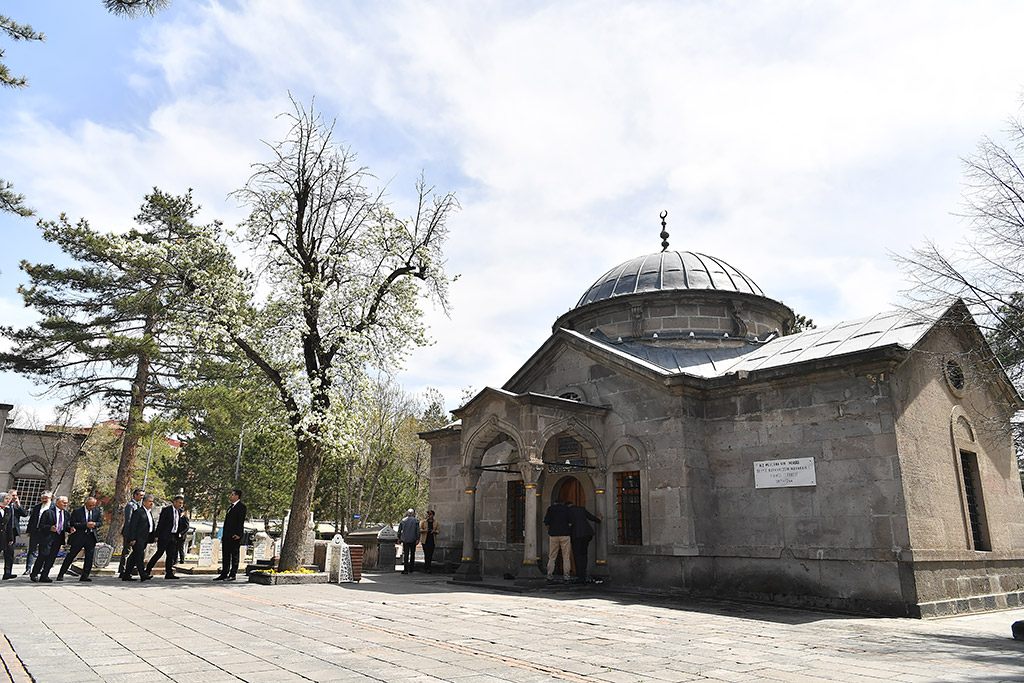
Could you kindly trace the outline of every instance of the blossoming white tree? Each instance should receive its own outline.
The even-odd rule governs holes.
[[[332,126],[310,107],[309,111],[293,102],[292,128],[283,141],[269,145],[272,159],[254,166],[254,173],[236,196],[251,211],[239,234],[253,257],[253,269],[235,281],[232,295],[223,287],[210,297],[212,321],[221,339],[229,341],[271,380],[285,409],[294,434],[298,463],[289,527],[280,560],[281,569],[292,570],[301,564],[302,541],[309,523],[316,484],[325,455],[346,439],[346,388],[352,386],[369,366],[387,368],[399,362],[409,347],[427,342],[420,306],[425,296],[447,309],[447,285],[442,248],[447,236],[446,221],[458,205],[453,193],[436,194],[420,177],[412,217],[400,220],[381,192],[368,189],[371,177],[349,149],[335,143]]]

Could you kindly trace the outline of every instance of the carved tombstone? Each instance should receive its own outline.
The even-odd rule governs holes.
[[[101,569],[106,567],[110,562],[113,552],[112,546],[101,542],[95,546],[93,566],[100,569]]]
[[[198,561],[198,568],[211,567],[213,564],[213,540],[209,535],[200,541]]]

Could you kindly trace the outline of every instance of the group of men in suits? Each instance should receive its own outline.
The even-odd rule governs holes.
[[[121,564],[119,568],[120,578],[124,581],[136,581],[135,574],[141,582],[152,579],[152,572],[159,558],[164,557],[165,568],[164,579],[178,579],[173,566],[184,557],[184,543],[189,527],[189,519],[183,508],[184,498],[181,494],[174,497],[171,505],[162,509],[158,520],[154,520],[152,512],[155,497],[137,488],[125,508],[125,520],[122,529],[123,546]],[[144,562],[147,544],[156,542],[157,550],[148,563]]]
[[[28,531],[30,540],[25,573],[29,574],[32,582],[48,583],[62,581],[78,555],[84,552],[84,566],[79,581],[89,582],[102,516],[95,497],[89,497],[83,506],[69,512],[67,496],[59,496],[51,503],[52,494],[48,491],[41,494],[40,500],[28,513],[20,506],[16,490],[10,490],[0,505],[0,545],[4,558],[4,579],[13,579],[14,547],[19,527],[18,517],[29,515]],[[150,580],[157,561],[163,556],[165,563],[164,579],[178,579],[173,569],[176,563],[184,560],[184,542],[191,523],[184,509],[184,498],[181,494],[174,497],[172,504],[163,508],[157,521],[153,516],[154,496],[136,488],[125,508],[121,534],[124,541],[118,573],[123,581]],[[221,572],[214,580],[234,580],[237,572],[247,513],[245,504],[241,502],[242,490],[234,489],[229,496],[230,504],[224,520],[222,540],[223,560]],[[70,541],[70,547],[54,580],[49,575],[61,548]],[[146,546],[153,542],[157,544],[156,551],[147,564],[145,560]]]

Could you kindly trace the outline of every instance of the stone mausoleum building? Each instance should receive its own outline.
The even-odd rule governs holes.
[[[1023,403],[1000,367],[983,361],[984,338],[961,302],[927,319],[902,313],[886,313],[793,334],[794,312],[765,294],[751,278],[717,257],[666,250],[625,261],[595,280],[571,310],[555,321],[551,336],[501,388],[486,388],[454,413],[458,423],[420,435],[432,445],[430,505],[446,523],[437,555],[458,564],[463,578],[514,576],[520,582],[543,581],[548,549],[542,517],[554,497],[571,500],[604,517],[591,548],[589,574],[617,583],[898,615],[927,616],[1024,605],[1024,500],[1009,428],[1010,417]]]

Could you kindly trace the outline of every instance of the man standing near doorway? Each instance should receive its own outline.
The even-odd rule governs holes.
[[[414,572],[415,564],[415,550],[420,534],[420,529],[419,520],[415,517],[413,509],[408,509],[405,518],[403,518],[398,527],[398,536],[403,546],[403,569],[402,574],[408,574]]]
[[[594,532],[588,521],[599,523],[604,519],[601,515],[595,517],[580,505],[573,505],[568,508],[571,528],[571,543],[576,573],[577,582],[585,583],[587,579],[588,555],[588,547],[594,535]]]
[[[97,507],[97,499],[89,496],[83,506],[73,511],[70,516],[70,548],[60,568],[56,580],[61,582],[80,551],[84,550],[84,560],[83,571],[79,580],[83,582],[89,582],[93,580],[89,578],[93,564],[94,550],[97,543],[97,529],[102,526],[102,513]]]
[[[543,521],[549,535],[549,557],[547,569],[547,579],[550,584],[554,582],[553,574],[557,557],[561,554],[563,574],[563,581],[568,582],[570,578],[570,536],[571,532],[569,510],[560,499],[556,498],[546,511]]]

